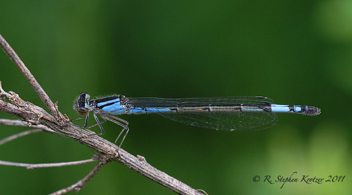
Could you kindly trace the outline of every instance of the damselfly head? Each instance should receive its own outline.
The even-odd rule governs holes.
[[[88,114],[90,110],[89,106],[89,102],[90,96],[87,92],[82,92],[78,97],[74,104],[74,105],[73,109],[77,111],[80,115],[84,116]]]

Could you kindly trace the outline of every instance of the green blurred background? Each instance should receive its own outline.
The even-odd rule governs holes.
[[[346,1],[183,1],[98,1],[1,1],[0,6],[0,32],[19,55],[52,99],[59,102],[59,109],[71,118],[79,117],[72,109],[73,100],[83,90],[94,96],[110,95],[115,93],[133,97],[144,96],[167,97],[196,97],[260,95],[270,97],[280,104],[296,104],[317,106],[322,109],[322,115],[314,117],[284,114],[279,114],[279,122],[275,127],[262,131],[240,133],[232,132],[220,132],[180,124],[158,116],[122,116],[130,122],[130,132],[122,147],[134,155],[142,155],[154,166],[193,187],[203,189],[209,194],[351,194],[351,127],[350,111],[352,91],[352,1]],[[84,159],[92,157],[91,150],[75,141],[57,135],[38,133],[14,141],[1,146],[0,160],[30,163],[64,162]],[[29,170],[23,168],[0,166],[0,194],[47,194],[69,186],[85,176],[97,163],[78,166]],[[173,194],[172,192],[118,163],[111,163],[100,171],[78,194]],[[17,92],[23,99],[41,106],[45,106],[17,68],[4,53],[0,52],[0,79],[5,90]],[[281,189],[282,183],[270,184],[262,181],[265,175],[270,175],[274,180],[280,175],[287,177],[296,171],[295,177],[300,179],[304,175],[328,179],[330,175],[346,176],[343,182],[334,182],[320,184],[288,183]],[[106,134],[101,136],[113,142],[121,128],[111,123],[105,123]],[[1,126],[0,137],[3,138],[30,128]],[[0,113],[0,118],[15,118],[9,114]],[[255,175],[261,176],[260,182],[252,182]]]

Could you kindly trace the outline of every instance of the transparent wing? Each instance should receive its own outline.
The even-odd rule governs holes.
[[[266,129],[275,125],[278,121],[277,115],[271,112],[255,113],[246,112],[240,113],[218,113],[214,112],[210,113],[169,113],[157,112],[155,113],[174,121],[189,125],[205,128],[228,131],[250,131]],[[178,106],[178,107],[206,105],[210,104],[213,105],[229,105],[242,104],[265,105],[275,103],[271,99],[259,96],[243,96],[239,97],[224,97],[202,98],[155,98],[151,97],[143,98],[128,98],[130,104],[136,107],[152,108],[153,107],[158,108],[173,107]]]
[[[209,105],[207,104],[218,105],[227,105],[242,104],[265,105],[274,103],[272,99],[266,97],[258,96],[236,96],[234,97],[213,97],[207,98],[209,97],[203,98],[167,98],[145,97],[138,97],[132,98],[128,97],[128,103],[134,106],[139,107],[171,107],[180,106],[178,107],[186,106]]]
[[[171,120],[185,124],[200,127],[218,130],[231,131],[252,131],[265,129],[274,126],[278,121],[277,115],[274,113],[243,113],[221,114],[216,114],[212,113],[208,114],[167,114],[157,113],[160,115]]]

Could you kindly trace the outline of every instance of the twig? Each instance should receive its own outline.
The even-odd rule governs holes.
[[[0,34],[0,44],[4,49],[5,51],[21,70],[37,92],[53,116],[49,114],[43,109],[29,102],[23,101],[16,93],[12,92],[6,93],[1,87],[1,82],[0,85],[0,111],[6,112],[22,118],[30,126],[36,126],[43,125],[52,130],[56,134],[71,138],[78,141],[82,144],[86,145],[99,153],[103,158],[94,170],[84,179],[72,186],[56,193],[57,194],[67,193],[71,189],[81,188],[103,165],[111,161],[116,161],[121,163],[131,169],[156,182],[168,188],[178,194],[191,195],[196,195],[203,194],[198,191],[185,184],[150,165],[144,158],[138,158],[130,154],[121,148],[119,148],[114,144],[100,137],[89,130],[84,130],[72,124],[68,119],[59,112],[56,104],[53,104],[49,98],[23,63]],[[4,101],[5,97],[9,98],[10,103]]]
[[[41,129],[33,129],[35,130],[30,130],[23,132],[18,133],[10,136],[1,140],[0,141],[0,145],[2,145],[8,142],[26,135],[39,132],[44,131]]]
[[[38,164],[20,163],[4,161],[0,160],[0,165],[13,166],[21,167],[25,167],[30,170],[37,168],[43,168],[56,167],[69,166],[83,164],[91,162],[98,160],[97,159],[93,157],[92,159],[83,160],[79,161],[66,162],[58,163],[44,163]]]
[[[85,184],[100,170],[103,166],[109,163],[110,162],[99,162],[97,166],[85,177],[81,180],[74,184],[69,187],[66,188],[58,191],[51,194],[49,195],[61,195],[75,190],[76,192],[80,191]]]
[[[42,125],[36,125],[30,124],[24,121],[20,120],[3,119],[0,119],[0,125],[16,126],[31,127],[41,129],[48,132],[53,133],[54,133],[54,131],[46,126]],[[1,89],[1,84],[0,87]]]
[[[25,120],[28,124],[28,126],[37,125],[38,125],[40,119],[52,121],[56,121],[56,119],[54,118],[43,109],[29,102],[26,102],[21,99],[16,93],[10,91],[9,93],[5,92],[3,89],[0,80],[0,97],[2,97],[0,100],[0,110],[19,117],[25,119]],[[5,97],[9,98],[9,100],[14,104],[12,104],[5,102]]]
[[[3,37],[0,34],[0,44],[4,51],[17,66],[21,71],[22,73],[33,87],[34,89],[37,93],[46,106],[50,111],[53,116],[59,121],[64,118],[62,114],[58,111],[49,97],[46,93],[42,88],[35,78],[16,53]]]

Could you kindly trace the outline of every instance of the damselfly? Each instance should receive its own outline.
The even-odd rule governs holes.
[[[107,120],[112,122],[122,127],[122,130],[116,139],[115,143],[119,140],[120,136],[125,132],[119,146],[120,147],[129,131],[128,122],[115,116],[125,114],[149,114],[154,113],[175,121],[189,125],[205,128],[228,131],[249,131],[266,129],[275,125],[278,121],[276,113],[292,113],[312,116],[319,115],[322,111],[318,108],[313,106],[285,105],[274,104],[273,100],[269,98],[260,96],[226,97],[200,98],[167,98],[145,97],[128,98],[122,95],[116,95],[90,100],[90,95],[84,91],[79,96],[74,105],[74,109],[86,119],[83,127],[87,127],[89,115],[89,112],[93,111],[93,116],[101,130],[100,134],[104,134],[104,130],[101,124]],[[98,120],[97,114],[104,120],[102,121]]]

